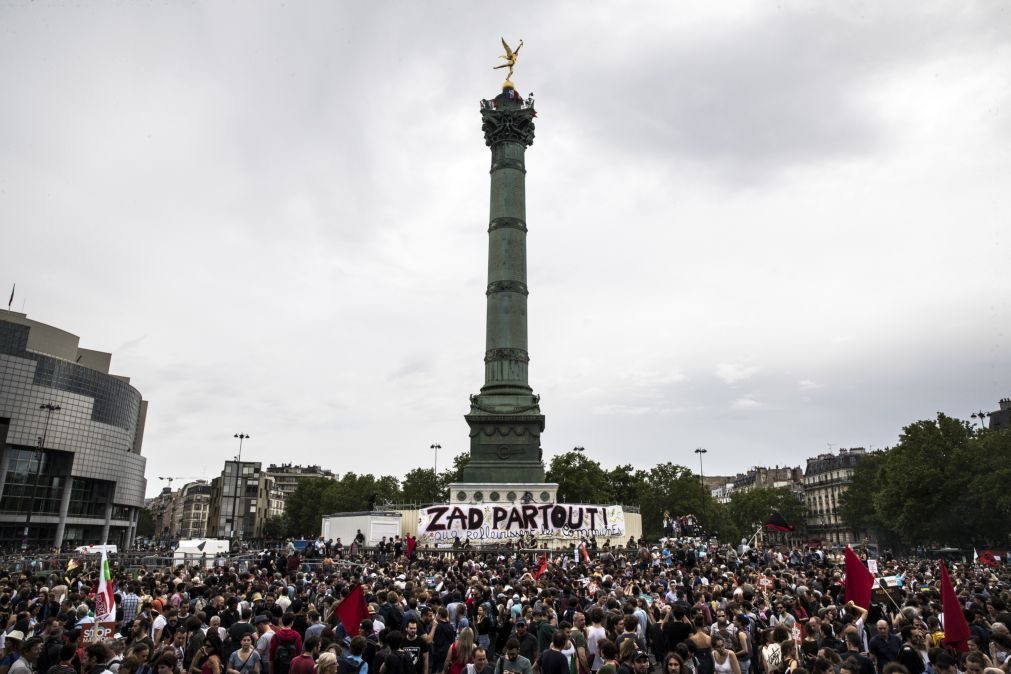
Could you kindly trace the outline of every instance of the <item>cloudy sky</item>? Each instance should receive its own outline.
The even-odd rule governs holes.
[[[499,37],[526,41],[514,79],[522,93],[537,94],[537,139],[527,154],[531,376],[548,422],[542,441],[546,457],[579,445],[606,466],[673,461],[695,466],[693,448],[708,447],[705,473],[731,473],[756,465],[796,464],[831,447],[887,447],[907,423],[943,412],[964,417],[1011,394],[1011,189],[1011,5],[1005,2],[792,3],[430,2],[7,2],[0,3],[0,284],[18,284],[13,308],[82,336],[82,346],[112,352],[114,372],[128,375],[150,404],[145,446],[150,494],[162,487],[156,476],[209,476],[237,451],[234,432],[250,433],[243,458],[321,464],[334,469],[398,474],[432,463],[431,443],[441,443],[440,464],[467,449],[466,400],[482,386],[489,155],[480,130],[478,101],[499,89]]]

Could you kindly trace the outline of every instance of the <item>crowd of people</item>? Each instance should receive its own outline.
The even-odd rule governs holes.
[[[94,577],[33,577],[0,569],[0,618],[5,632],[0,674],[648,674],[1011,674],[1009,569],[966,563],[952,566],[953,584],[972,633],[965,653],[945,646],[937,564],[923,559],[876,559],[878,574],[899,580],[876,592],[869,606],[859,607],[845,596],[843,557],[832,552],[785,547],[735,547],[688,537],[567,551],[465,549],[451,551],[393,546],[380,559],[348,556],[309,563],[289,546],[265,553],[241,569],[232,566],[118,569],[113,561],[117,620],[99,640],[89,640],[95,617]],[[366,610],[348,625],[345,598],[363,594]]]

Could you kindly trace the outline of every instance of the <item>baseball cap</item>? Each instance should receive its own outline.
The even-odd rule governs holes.
[[[633,659],[636,660],[648,659],[648,655],[646,652],[642,651],[637,651]]]

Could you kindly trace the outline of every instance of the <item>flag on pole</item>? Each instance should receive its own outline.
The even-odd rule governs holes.
[[[967,642],[970,636],[970,630],[961,605],[956,595],[949,575],[946,566],[942,560],[940,567],[942,610],[944,622],[944,631],[943,644],[963,653],[968,650]]]
[[[977,564],[979,559],[976,548],[974,546],[973,553],[973,564]]]
[[[588,564],[590,560],[587,549],[586,541],[584,539],[580,544],[579,548],[581,556],[584,562]]]
[[[979,563],[981,563],[991,568],[997,568],[999,565],[995,555],[992,550],[984,550],[982,554],[978,558]]]
[[[869,610],[874,580],[873,575],[848,545],[844,551],[846,571],[845,580],[845,597],[847,601],[853,601],[856,605]]]
[[[368,607],[361,585],[356,585],[334,610],[334,614],[338,617],[348,636],[354,637],[358,635],[361,621],[368,618]]]
[[[794,527],[777,511],[773,511],[764,524],[765,528],[770,530],[782,532],[790,532],[794,531]]]
[[[96,623],[116,622],[116,612],[113,583],[105,544],[101,548],[101,565],[97,589],[95,611]]]

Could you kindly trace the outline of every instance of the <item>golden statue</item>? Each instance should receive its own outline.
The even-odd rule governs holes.
[[[508,68],[507,78],[503,86],[505,88],[514,88],[511,78],[513,74],[513,70],[517,60],[519,52],[523,45],[523,40],[521,39],[516,49],[512,50],[502,37],[502,44],[505,49],[506,54],[498,57],[507,61],[503,65],[494,66],[493,69]]]

